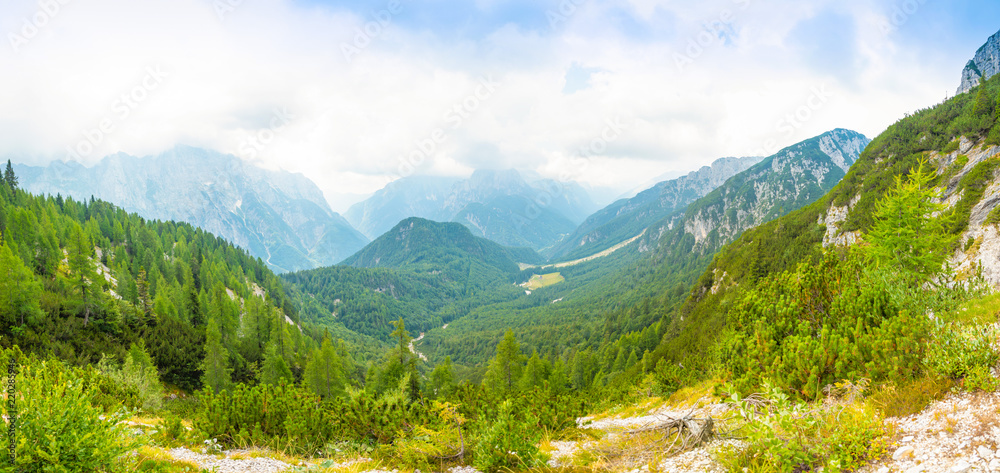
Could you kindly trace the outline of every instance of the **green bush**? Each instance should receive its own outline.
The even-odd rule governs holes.
[[[925,361],[926,365],[934,372],[953,379],[959,379],[968,376],[978,367],[989,369],[996,364],[1000,357],[991,342],[996,339],[995,330],[988,326],[961,326],[954,324],[939,323],[933,329],[933,341],[929,345]]]
[[[879,412],[861,403],[850,401],[845,403],[836,401],[820,405],[809,405],[793,401],[778,388],[770,388],[765,398],[749,402],[734,393],[729,401],[738,407],[739,417],[744,424],[740,431],[745,438],[742,444],[722,448],[718,458],[728,471],[769,472],[815,471],[820,468],[830,472],[855,471],[870,461],[885,455],[889,444],[886,427]]]
[[[478,440],[475,445],[473,465],[480,470],[490,473],[507,469],[536,467],[543,463],[537,446],[543,432],[537,428],[538,419],[517,410],[512,401],[505,401],[500,406],[497,417],[492,422],[485,424],[477,436]]]
[[[920,372],[928,325],[927,317],[912,314],[894,295],[895,290],[886,286],[895,280],[882,276],[881,272],[868,270],[856,257],[828,254],[818,265],[802,264],[796,272],[786,272],[760,281],[755,289],[749,290],[728,314],[727,327],[720,348],[723,365],[739,392],[749,392],[769,381],[806,399],[817,399],[824,387],[843,379],[857,379],[865,376],[877,380],[911,378]]]
[[[130,416],[124,407],[106,415],[103,407],[94,402],[100,391],[94,383],[88,383],[77,373],[55,360],[25,365],[17,377],[17,392],[16,467],[22,471],[64,473],[85,471],[102,472],[113,471],[119,458],[139,445],[124,421]],[[11,470],[9,451],[5,448],[0,451],[0,465],[4,465],[3,471]],[[5,446],[10,444],[8,420],[0,437]],[[8,416],[8,406],[4,402],[3,411]]]

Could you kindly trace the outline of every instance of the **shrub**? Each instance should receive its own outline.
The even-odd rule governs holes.
[[[478,440],[474,449],[474,458],[473,465],[480,470],[490,473],[506,469],[521,468],[531,468],[543,464],[537,444],[541,438],[542,431],[536,427],[538,419],[517,410],[511,401],[505,401],[500,406],[496,419],[483,426],[483,430],[477,434]]]
[[[123,408],[106,415],[104,409],[93,402],[99,391],[93,383],[88,383],[77,373],[56,361],[25,365],[17,377],[18,386],[17,427],[15,438],[16,467],[22,471],[52,472],[111,471],[119,457],[138,446],[138,441],[131,436],[131,430],[122,422],[129,417],[129,411]],[[0,450],[0,465],[10,465],[10,456],[7,448]],[[0,436],[5,446],[10,443],[8,421]],[[6,415],[8,407],[4,402],[3,409]]]
[[[743,445],[725,447],[720,451],[719,459],[729,471],[769,472],[776,471],[814,471],[820,468],[827,472],[854,471],[871,460],[887,454],[888,432],[878,411],[859,402],[835,402],[811,406],[793,401],[779,389],[771,388],[766,397],[749,401],[734,393],[729,401],[737,406],[740,419],[745,423],[741,431],[745,437]]]
[[[935,326],[933,334],[933,342],[929,344],[925,361],[927,367],[937,374],[951,378],[958,379],[966,377],[977,367],[983,367],[988,369],[996,364],[998,360],[998,353],[991,343],[996,337],[995,330],[987,326],[968,326],[962,327],[955,324],[940,323]]]
[[[933,373],[929,373],[923,376],[914,379],[902,380],[897,383],[887,383],[875,389],[868,399],[869,403],[887,417],[902,417],[920,412],[932,402],[944,397],[954,385],[951,379]]]

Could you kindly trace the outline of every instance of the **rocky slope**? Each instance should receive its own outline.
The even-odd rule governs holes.
[[[962,80],[957,92],[959,94],[967,92],[979,84],[983,80],[988,79],[1000,71],[1000,32],[998,32],[987,40],[987,41],[976,53],[974,57],[966,66],[962,72]]]
[[[585,190],[576,183],[561,183],[544,179],[532,179],[515,170],[497,171],[479,170],[467,179],[459,179],[413,176],[394,181],[367,200],[352,206],[345,217],[357,228],[374,240],[405,218],[417,217],[438,221],[452,221],[463,224],[475,234],[507,246],[524,246],[540,249],[551,245],[568,233],[596,207]]]
[[[96,198],[110,202],[149,219],[185,221],[222,237],[264,260],[273,271],[281,272],[312,268],[334,264],[363,247],[369,241],[330,209],[318,187],[303,175],[264,170],[248,164],[233,156],[191,147],[177,147],[158,156],[140,158],[120,153],[106,158],[93,167],[85,167],[75,162],[54,162],[46,167],[15,166],[23,188],[32,193],[60,194],[80,199]]]
[[[676,179],[661,182],[631,198],[619,200],[590,216],[571,234],[546,254],[553,259],[571,259],[599,252],[636,236],[650,225],[708,194],[734,175],[761,161],[763,157],[744,157],[740,158],[722,158],[698,170]]]
[[[731,178],[718,188],[689,206],[685,212],[677,213],[653,225],[641,241],[642,248],[648,251],[658,247],[672,251],[683,242],[683,247],[699,253],[711,252],[732,241],[743,232],[808,204],[823,196],[840,181],[870,141],[864,136],[851,130],[837,129],[785,149]]]

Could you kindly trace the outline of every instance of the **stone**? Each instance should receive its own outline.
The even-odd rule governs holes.
[[[971,464],[961,461],[954,465],[949,469],[949,473],[968,473],[971,468]]]
[[[906,436],[908,437],[904,437],[901,441],[903,443],[908,443],[913,441],[914,440],[914,436]]]
[[[978,446],[977,451],[978,455],[984,460],[988,460],[994,457],[994,452],[990,448],[983,446]]]
[[[876,473],[889,473],[890,471],[891,470],[887,467],[882,467],[878,469]]]
[[[907,445],[903,446],[896,450],[892,457],[894,461],[898,461],[904,459],[913,458],[915,450],[913,446]]]
[[[906,473],[921,473],[926,471],[926,469],[924,465],[917,465],[911,468],[907,470],[906,469]]]
[[[996,459],[994,459],[990,461],[989,465],[989,469],[992,471],[1000,471],[1000,460]]]

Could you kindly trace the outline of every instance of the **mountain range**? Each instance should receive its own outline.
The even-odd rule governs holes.
[[[260,169],[234,156],[192,147],[180,146],[159,155],[140,158],[121,153],[106,157],[95,166],[87,167],[75,162],[53,162],[45,167],[19,165],[15,167],[23,188],[32,193],[70,196],[82,200],[94,197],[117,205],[151,220],[171,220],[191,223],[226,239],[260,258],[274,271],[283,272],[332,265],[351,255],[368,243],[368,239],[357,231],[342,217],[331,210],[318,187],[304,175]]]
[[[527,178],[516,170],[495,171],[491,170],[477,170],[468,179],[416,176],[403,178],[391,183],[370,198],[351,207],[345,215],[348,221],[363,233],[373,239],[386,232],[402,220],[413,216],[441,222],[457,222],[469,228],[474,234],[510,247],[528,247],[538,250],[551,246],[573,230],[597,207],[588,194],[579,184],[571,182],[566,183],[540,178]]]
[[[572,233],[547,253],[552,259],[572,259],[600,252],[638,235],[650,225],[678,210],[682,210],[690,203],[714,190],[734,175],[761,161],[762,157],[745,157],[741,158],[722,158],[685,176],[661,182],[631,198],[619,200],[591,215]]]

